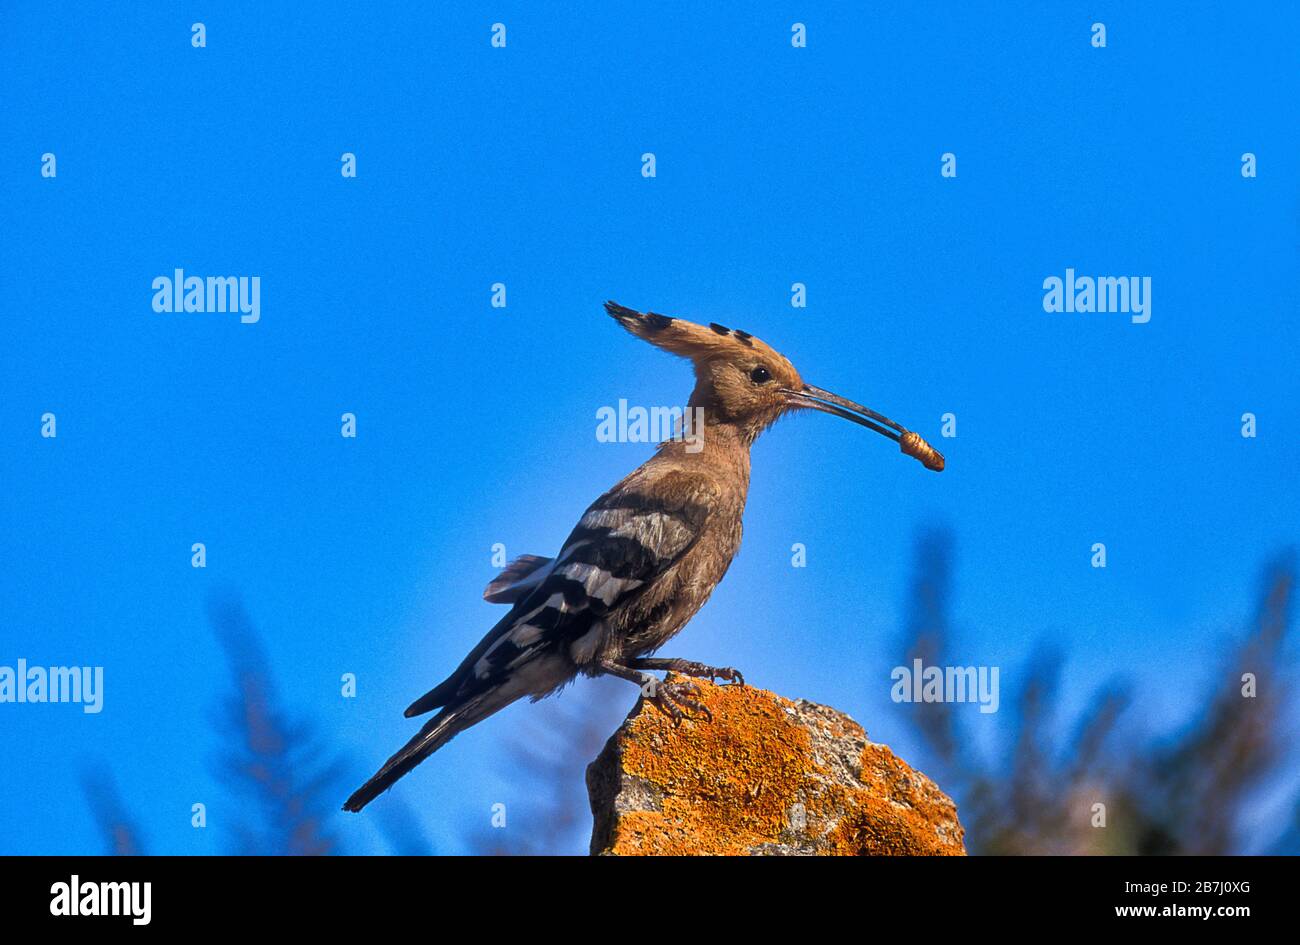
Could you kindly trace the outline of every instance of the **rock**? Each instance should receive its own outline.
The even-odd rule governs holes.
[[[696,681],[700,701],[712,711],[712,720],[685,721],[679,727],[642,698],[587,770],[586,777],[594,819],[591,853],[604,855],[964,855],[963,834],[954,803],[931,780],[896,757],[888,747],[870,742],[860,724],[834,709],[803,700],[791,701],[761,689]]]

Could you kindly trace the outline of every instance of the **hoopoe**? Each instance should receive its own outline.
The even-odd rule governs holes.
[[[608,302],[605,310],[632,335],[693,362],[696,380],[686,416],[703,416],[704,429],[694,431],[690,448],[679,438],[666,439],[651,458],[590,505],[554,559],[526,554],[511,563],[484,591],[486,601],[513,605],[449,677],[406,708],[406,718],[441,710],[345,802],[344,810],[358,811],[460,732],[525,696],[540,700],[579,676],[615,675],[638,685],[649,700],[679,724],[684,717],[708,717],[694,684],[684,677],[661,683],[649,670],[744,684],[740,671],[652,655],[692,619],[724,575],[739,547],[750,472],[750,447],[761,433],[786,412],[814,408],[852,421],[898,441],[902,451],[939,472],[945,459],[920,437],[872,410],[804,382],[790,361],[753,335],[716,324],[705,326]]]

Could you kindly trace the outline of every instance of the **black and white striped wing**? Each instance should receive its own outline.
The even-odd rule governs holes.
[[[509,625],[473,663],[474,682],[490,685],[499,676],[519,667],[544,650],[562,650],[579,665],[590,661],[599,644],[603,618],[648,587],[692,546],[703,531],[708,505],[695,501],[664,501],[640,494],[615,490],[600,499],[586,512],[537,587],[514,608]]]
[[[631,478],[600,498],[588,509],[555,559],[536,568],[526,579],[530,589],[516,600],[511,610],[478,644],[450,677],[406,709],[407,717],[466,700],[505,682],[523,669],[541,670],[540,657],[562,658],[560,669],[591,661],[599,646],[606,616],[645,590],[698,541],[715,498],[711,482],[672,472],[657,493],[677,498],[662,498],[629,484]]]

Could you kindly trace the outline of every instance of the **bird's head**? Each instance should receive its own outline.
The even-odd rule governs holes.
[[[937,472],[944,468],[944,458],[918,435],[870,409],[804,382],[789,360],[761,340],[739,329],[730,329],[716,323],[705,326],[678,318],[632,310],[611,301],[606,303],[606,311],[629,332],[669,352],[692,360],[698,382],[691,398],[691,407],[704,407],[710,421],[733,425],[750,442],[786,412],[799,409],[816,409],[859,423],[900,443],[901,450]]]

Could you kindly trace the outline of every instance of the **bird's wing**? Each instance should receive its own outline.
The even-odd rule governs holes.
[[[714,502],[716,486],[699,476],[675,470],[656,478],[650,490],[639,470],[600,498],[588,509],[541,580],[480,642],[452,676],[406,710],[408,716],[470,697],[496,685],[541,653],[563,651],[578,663],[594,649],[600,621],[648,587],[687,552],[700,537]]]
[[[486,588],[483,595],[484,600],[493,603],[515,603],[534,589],[549,572],[545,566],[551,564],[552,559],[540,556],[525,554],[512,561]]]

